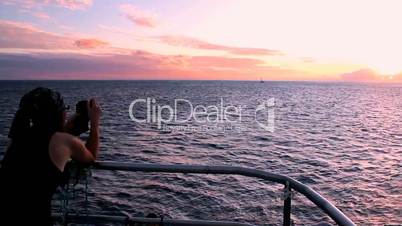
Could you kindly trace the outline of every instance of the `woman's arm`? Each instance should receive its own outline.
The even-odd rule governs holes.
[[[79,162],[84,163],[91,163],[95,161],[95,158],[91,152],[85,146],[83,141],[76,137],[70,134],[61,132],[56,132],[52,137],[50,141],[49,148],[49,155],[54,164],[61,170],[59,171],[64,171],[65,166],[71,158]]]
[[[86,144],[80,139],[70,134],[61,132],[56,133],[51,139],[50,144],[50,156],[52,160],[59,169],[63,171],[66,164],[70,158],[82,163],[91,163],[95,161],[98,153],[99,145],[99,122],[101,113],[101,109],[94,99],[91,99],[90,104],[88,108],[88,112],[90,120],[91,126],[89,137]]]
[[[91,123],[91,128],[89,133],[89,137],[86,144],[79,138],[67,133],[56,133],[52,138],[50,142],[50,157],[57,167],[62,171],[64,170],[64,167],[69,159],[71,158],[79,162],[86,163],[91,163],[95,161],[98,154],[99,146],[99,122],[101,111],[99,106],[94,99],[91,99],[91,103],[88,109],[89,118]]]
[[[89,103],[88,111],[90,122],[90,128],[89,137],[87,141],[85,147],[90,151],[94,158],[95,160],[96,158],[98,153],[99,147],[99,124],[101,112],[101,110],[98,104],[95,99],[91,99]]]
[[[70,135],[70,140],[71,158],[72,158],[80,162],[86,163],[90,163],[95,161],[98,153],[99,147],[99,140],[100,134],[99,129],[99,125],[101,110],[98,104],[95,99],[91,99],[89,103],[88,110],[90,121],[90,130],[88,139],[85,144],[78,138]]]

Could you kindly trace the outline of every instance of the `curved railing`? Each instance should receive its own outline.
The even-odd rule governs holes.
[[[240,175],[250,177],[258,178],[278,183],[285,185],[285,194],[283,214],[283,226],[291,226],[291,196],[290,194],[292,189],[302,194],[323,211],[340,226],[355,226],[355,224],[344,214],[325,198],[308,186],[290,177],[282,175],[249,168],[234,166],[189,165],[175,164],[174,165],[154,164],[117,162],[107,161],[98,161],[91,166],[95,169],[102,170],[108,170],[152,172],[177,173],[212,174],[225,174]],[[113,216],[94,215],[90,216],[86,215],[83,219],[95,221],[110,220],[120,222],[140,222],[147,224],[156,223],[160,223],[160,221],[156,219],[142,218],[132,218]],[[169,225],[249,225],[244,223],[234,222],[210,221],[176,220],[167,219],[165,223],[169,222]],[[79,221],[79,216],[69,216],[73,220]],[[60,218],[61,216],[55,213],[54,218]]]
[[[351,220],[325,198],[308,186],[294,179],[283,175],[266,172],[265,171],[248,168],[233,166],[220,166],[198,165],[187,165],[177,164],[171,165],[155,164],[133,163],[116,162],[106,161],[100,161],[93,165],[93,169],[104,170],[134,171],[151,172],[178,173],[210,174],[232,174],[263,179],[285,185],[285,194],[283,216],[283,225],[287,226],[291,225],[291,197],[290,193],[292,189],[302,194],[322,210],[340,226],[351,226],[355,225]]]

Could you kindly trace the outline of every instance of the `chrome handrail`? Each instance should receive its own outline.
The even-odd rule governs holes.
[[[317,192],[308,186],[290,177],[282,175],[244,167],[219,165],[218,166],[206,165],[193,165],[175,164],[171,165],[161,164],[133,163],[108,161],[107,161],[97,161],[91,166],[95,169],[102,170],[113,170],[139,172],[137,171],[146,172],[180,173],[209,174],[231,174],[244,176],[258,178],[278,183],[285,185],[286,192],[290,192],[292,188],[303,195],[323,211],[340,226],[355,226],[355,224],[342,212],[326,199]],[[284,226],[290,226],[290,216],[291,194],[284,200]]]
[[[293,189],[302,194],[327,214],[340,226],[355,226],[355,224],[343,213],[325,198],[308,186],[290,177],[282,175],[249,168],[234,166],[229,166],[191,165],[176,164],[172,165],[158,164],[134,163],[119,162],[107,161],[99,161],[93,164],[93,169],[104,170],[108,170],[131,171],[135,172],[139,171],[144,172],[183,173],[206,174],[232,174],[263,179],[274,182],[283,184],[289,193],[291,189]],[[289,194],[284,201],[284,225],[290,225],[290,213],[291,197]]]
[[[67,217],[61,214],[53,214],[52,216],[54,220],[61,222],[66,219],[68,223],[80,223],[84,222],[94,224],[98,223],[103,224],[106,222],[120,223],[126,225],[136,225],[136,223],[144,224],[149,225],[158,225],[181,226],[256,226],[251,224],[238,222],[228,221],[222,221],[200,220],[180,220],[176,219],[156,218],[137,217],[125,216],[98,215],[81,215],[69,214]]]

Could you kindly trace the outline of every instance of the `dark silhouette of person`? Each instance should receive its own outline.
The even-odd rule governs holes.
[[[1,164],[0,173],[0,225],[37,225],[42,226],[53,225],[51,214],[51,201],[56,188],[61,184],[65,165],[71,159],[84,163],[93,163],[97,157],[99,146],[99,123],[101,111],[97,102],[93,98],[88,103],[87,110],[90,121],[90,128],[89,137],[85,143],[77,137],[65,132],[66,120],[66,106],[61,95],[57,92],[47,88],[39,87],[25,94],[20,101],[18,110],[15,115],[8,135],[10,141]]]

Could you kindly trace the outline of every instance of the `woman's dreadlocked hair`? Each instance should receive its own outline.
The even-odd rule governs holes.
[[[12,142],[17,141],[22,142],[27,138],[33,134],[45,137],[50,135],[57,131],[61,131],[63,126],[63,113],[66,108],[63,99],[59,93],[48,88],[38,87],[29,92],[22,97],[17,111],[14,118],[8,135],[12,140]]]
[[[39,88],[34,89],[23,96],[20,101],[19,107],[15,115],[8,135],[11,140],[11,142],[4,156],[1,167],[3,171],[7,169],[19,170],[19,165],[23,165],[36,159],[48,152],[43,152],[31,151],[31,149],[37,147],[38,144],[48,144],[51,135],[58,131],[62,131],[64,122],[64,111],[66,108],[63,99],[59,93],[51,90],[51,89],[39,87]],[[42,147],[41,150],[46,151],[48,149]]]

